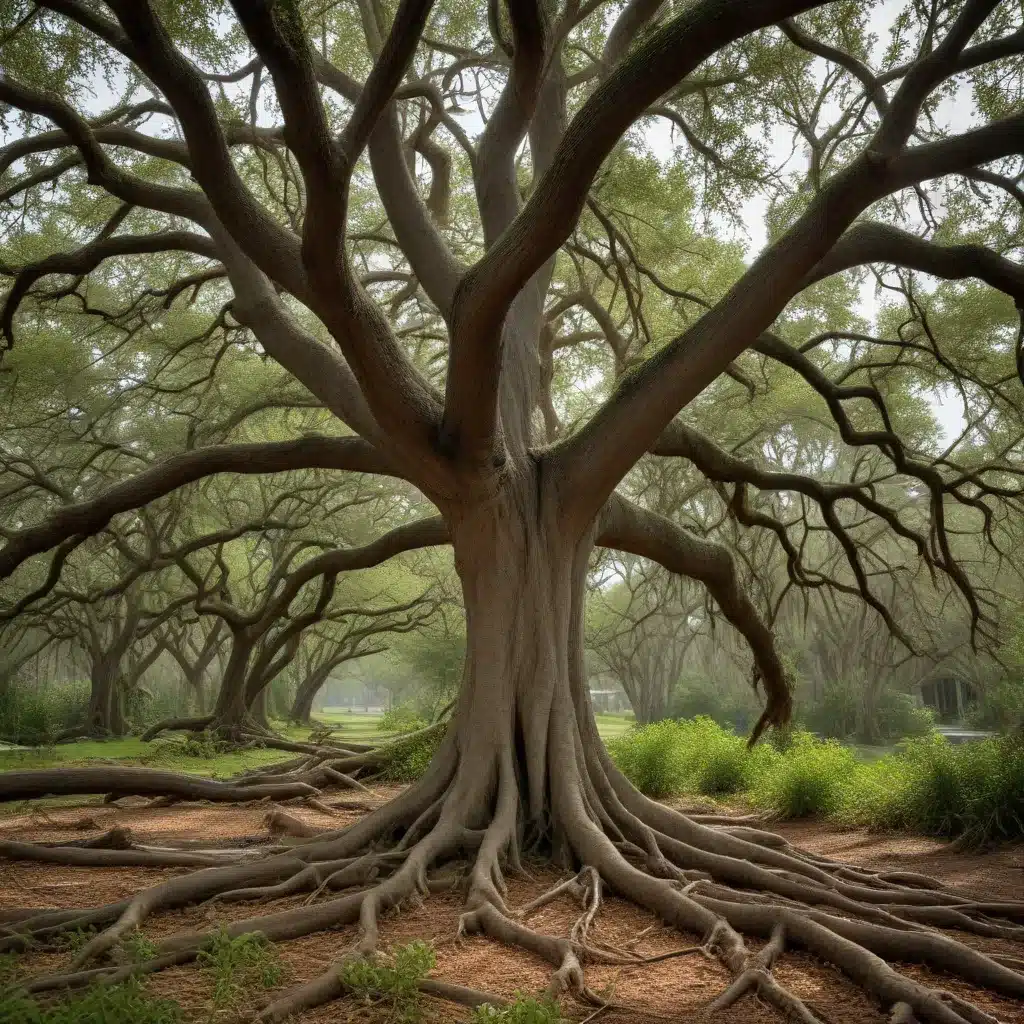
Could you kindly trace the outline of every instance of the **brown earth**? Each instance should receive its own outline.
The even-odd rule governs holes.
[[[773,829],[798,845],[830,857],[875,868],[911,870],[934,876],[970,895],[988,899],[1024,899],[1024,846],[979,854],[958,852],[941,842],[902,835],[880,835],[813,822],[777,823]],[[26,841],[53,841],[87,837],[115,825],[130,828],[138,842],[157,844],[166,839],[209,839],[263,834],[264,805],[200,805],[152,809],[130,799],[115,807],[91,803],[7,816],[0,823],[4,838]],[[435,977],[508,996],[542,991],[550,979],[550,967],[529,954],[480,937],[455,939],[462,899],[447,893],[389,914],[380,924],[383,947],[419,938],[433,941],[437,951]],[[704,1020],[703,1007],[727,985],[728,974],[717,962],[696,953],[641,967],[590,966],[586,971],[590,986],[610,1001],[630,1008],[603,1011],[597,1019],[605,1024],[639,1024],[667,1020]],[[0,907],[74,908],[116,901],[185,869],[74,868],[0,861]],[[882,1024],[888,1018],[837,971],[800,952],[787,952],[775,970],[779,981],[803,999],[826,1024]],[[652,914],[610,897],[600,913],[595,938],[620,947],[639,939],[636,951],[652,955],[698,944],[699,938],[661,926]],[[150,992],[177,1000],[196,1023],[244,1019],[268,999],[266,992],[248,992],[241,1005],[211,1015],[212,980],[194,965],[167,970],[148,981]],[[278,990],[321,974],[353,944],[356,930],[352,927],[288,942],[279,948],[287,973]],[[152,939],[299,905],[306,895],[263,904],[214,904],[158,915],[147,922],[143,932]],[[1024,1006],[911,965],[897,965],[919,981],[956,991],[1007,1024],[1024,1024]],[[386,1011],[348,999],[301,1014],[301,1024],[349,1021],[385,1022]],[[568,898],[550,905],[529,919],[541,931],[565,935],[579,910]],[[722,1024],[765,1024],[779,1020],[773,1011],[749,998],[714,1018]],[[541,868],[532,881],[510,880],[508,906],[520,906],[550,888],[557,877]],[[357,817],[359,812],[339,811],[334,817],[301,806],[288,812],[319,828],[336,828]],[[1024,944],[958,934],[961,941],[980,949],[1024,959]],[[49,973],[67,966],[68,953],[26,955],[20,963],[28,973]],[[468,1010],[427,998],[427,1021],[468,1020]],[[568,1019],[580,1021],[593,1011],[567,1001],[562,1008]],[[395,792],[379,786],[374,799],[382,802]]]

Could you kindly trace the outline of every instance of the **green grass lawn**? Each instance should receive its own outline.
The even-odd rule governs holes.
[[[0,771],[8,771],[104,764],[145,767],[182,772],[213,778],[225,778],[258,766],[290,758],[289,752],[268,748],[257,748],[220,754],[212,757],[191,756],[184,752],[181,734],[169,734],[150,742],[143,742],[137,736],[103,741],[91,740],[27,749],[0,749]],[[316,720],[332,727],[335,740],[363,743],[387,739],[390,735],[379,731],[380,716],[348,711],[342,708],[328,708],[315,716]],[[623,715],[604,714],[597,716],[598,730],[605,740],[621,736],[634,722]],[[277,721],[274,726],[282,737],[297,741],[309,741],[310,729]]]
[[[628,717],[624,714],[596,714],[596,718],[599,734],[606,742],[622,735],[630,729],[635,723],[633,717]]]

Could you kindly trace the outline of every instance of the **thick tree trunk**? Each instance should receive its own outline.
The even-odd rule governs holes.
[[[463,683],[451,733],[456,749],[455,783],[446,802],[455,810],[464,801],[472,816],[496,804],[493,826],[498,849],[518,846],[521,838],[566,852],[567,824],[579,813],[586,798],[582,764],[583,734],[590,731],[578,716],[592,717],[584,681],[582,622],[586,567],[593,536],[567,537],[553,502],[533,478],[515,480],[495,499],[451,518],[452,542],[466,607],[467,647]]]
[[[91,734],[121,736],[125,734],[125,723],[122,711],[118,665],[118,661],[111,657],[102,657],[93,661],[90,676],[90,698],[86,716],[85,730]]]
[[[298,686],[289,716],[290,720],[300,724],[307,725],[311,724],[312,707],[318,693],[326,683],[329,673],[320,670],[316,670],[308,675]]]
[[[230,652],[212,714],[209,729],[230,738],[239,738],[244,731],[259,731],[259,726],[250,713],[247,689],[248,676],[247,672],[254,642],[244,631],[233,631]]]

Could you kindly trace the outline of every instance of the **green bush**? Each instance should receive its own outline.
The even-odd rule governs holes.
[[[382,781],[398,783],[415,781],[424,774],[439,746],[444,735],[443,728],[432,732],[396,740],[388,744],[386,748],[387,755],[376,776]]]
[[[470,1019],[471,1024],[560,1024],[563,1020],[558,1004],[549,1000],[540,1000],[517,993],[514,1001],[505,1007],[498,1007],[488,1004],[476,1007]]]
[[[275,986],[282,980],[284,973],[276,947],[260,932],[248,932],[232,938],[224,927],[199,951],[197,959],[202,969],[212,976],[214,984],[213,1005],[217,1008],[232,1007],[246,991],[258,986],[265,989]]]
[[[146,993],[137,978],[117,985],[94,985],[81,994],[44,1007],[34,1000],[17,995],[0,996],[0,1020],[5,1024],[182,1024],[184,1017],[181,1007],[173,1001],[154,998]]]
[[[435,966],[436,958],[433,947],[427,942],[417,940],[403,946],[396,947],[383,957],[375,959],[353,958],[343,963],[339,973],[340,980],[355,995],[366,999],[387,1001],[391,1010],[386,1019],[409,1024],[419,1020],[421,1015],[421,999],[418,984]]]
[[[655,798],[679,793],[684,790],[686,777],[682,753],[682,733],[680,724],[672,719],[641,727],[633,727],[627,733],[609,742],[608,749],[618,767],[641,792]]]
[[[934,731],[935,721],[933,712],[928,708],[918,706],[909,694],[885,692],[876,710],[878,734],[883,740],[903,740],[928,736]]]
[[[180,740],[166,744],[168,753],[185,758],[192,758],[206,760],[211,760],[232,749],[233,745],[229,742],[217,739],[212,733],[205,730],[194,734],[187,735]]]
[[[961,839],[969,845],[981,845],[1024,838],[1024,739],[1010,737],[953,745],[939,735],[909,743],[904,750],[861,768],[846,791],[838,816],[851,823],[878,828],[904,829],[922,834]]]
[[[708,717],[699,716],[691,720],[680,723],[687,789],[706,795],[732,794],[746,788],[750,765],[750,752],[744,740]]]
[[[385,712],[381,719],[378,727],[381,732],[390,733],[406,733],[413,732],[426,727],[430,723],[423,718],[411,706],[402,704],[394,706]]]
[[[35,693],[13,685],[0,692],[0,736],[18,739],[29,745],[45,745],[60,733],[83,723],[91,689],[87,683],[70,683]]]
[[[918,707],[910,695],[883,689],[878,694],[873,707],[868,709],[864,702],[866,687],[862,681],[832,680],[824,683],[820,696],[808,703],[804,711],[804,725],[819,736],[850,742],[874,744],[928,735],[934,729],[934,719],[931,710]]]
[[[687,719],[703,716],[714,720],[724,727],[742,734],[748,731],[759,712],[756,696],[750,687],[723,686],[721,682],[700,676],[687,676],[679,680],[673,694],[671,704],[672,718]]]
[[[690,720],[678,721],[668,720],[633,729],[609,743],[609,749],[619,768],[645,794],[654,797],[694,792],[710,796],[736,793],[746,789],[772,754],[765,748],[749,749],[744,739],[704,715]]]
[[[858,764],[852,751],[834,740],[819,741],[808,733],[796,733],[787,751],[764,765],[762,770],[755,773],[750,795],[754,803],[780,816],[789,818],[832,813],[843,804],[844,790],[858,770]]]
[[[993,680],[980,689],[978,700],[969,710],[968,717],[970,724],[976,728],[1004,732],[1010,732],[1024,728],[1024,675]]]

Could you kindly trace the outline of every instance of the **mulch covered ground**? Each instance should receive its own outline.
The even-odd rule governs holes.
[[[976,855],[950,850],[946,844],[924,839],[836,830],[832,825],[802,822],[776,824],[773,829],[803,847],[837,859],[881,869],[912,870],[932,875],[968,894],[987,899],[1024,899],[1024,846]],[[117,825],[131,829],[138,842],[157,844],[166,839],[206,839],[260,834],[266,806],[196,805],[150,809],[133,799],[118,808],[85,801],[80,806],[21,813],[0,818],[0,832],[6,838],[28,841],[54,841],[88,837]],[[550,977],[550,967],[529,954],[480,937],[454,938],[462,901],[457,894],[432,896],[424,904],[390,913],[381,924],[382,945],[405,943],[415,938],[432,940],[437,950],[436,977],[505,995],[543,990]],[[698,953],[640,967],[588,967],[588,984],[608,999],[630,1009],[602,1012],[597,1020],[610,1024],[644,1024],[658,1020],[704,1020],[703,1007],[728,984],[727,972]],[[0,907],[72,908],[116,901],[185,869],[72,868],[0,861]],[[775,970],[778,980],[808,1003],[827,1024],[883,1024],[888,1018],[838,972],[799,952],[787,952]],[[653,915],[611,897],[600,913],[595,937],[620,947],[644,933],[636,949],[652,955],[699,943],[699,938],[662,927]],[[309,897],[303,895],[265,904],[213,904],[157,915],[143,929],[150,939],[297,906]],[[294,940],[279,947],[287,973],[281,989],[321,974],[355,941],[354,927]],[[211,980],[193,965],[167,970],[148,981],[149,991],[181,1002],[190,1020],[211,1022]],[[921,981],[958,992],[1004,1022],[1024,1022],[1024,1006],[908,965],[904,970]],[[380,1010],[347,999],[300,1015],[301,1024],[387,1020]],[[530,918],[531,924],[545,932],[566,934],[579,909],[566,899],[550,905]],[[713,1018],[722,1024],[760,1024],[779,1020],[772,1011],[749,998]],[[523,905],[551,887],[557,877],[541,870],[532,881],[510,882],[509,906]],[[340,811],[333,817],[303,806],[288,812],[319,828],[338,828],[360,812]],[[979,949],[1024,958],[1024,944],[960,934],[962,941]],[[36,954],[23,958],[24,968],[32,973],[56,971],[67,965],[70,955]],[[470,1014],[451,1004],[427,1000],[427,1021],[464,1021]],[[239,1007],[213,1015],[215,1020],[245,1019],[268,998],[265,992],[252,992]],[[568,1019],[580,1020],[593,1010],[568,1003],[563,1007]],[[395,791],[380,786],[374,800],[387,800]]]

